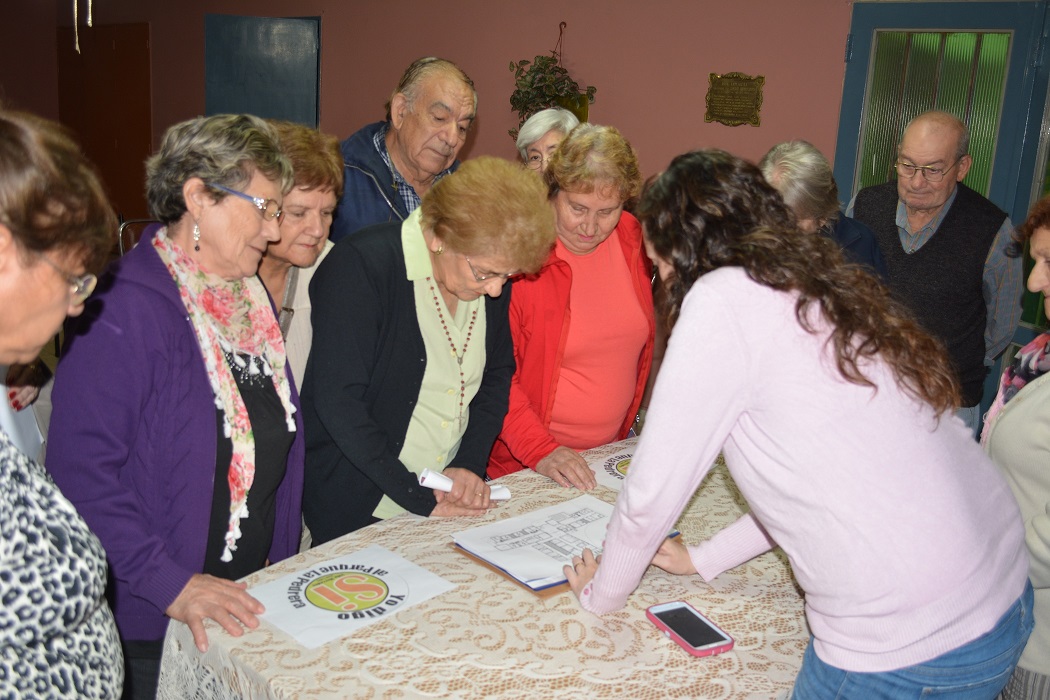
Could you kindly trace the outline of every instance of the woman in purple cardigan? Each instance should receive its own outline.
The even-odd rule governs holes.
[[[267,243],[278,239],[283,195],[292,185],[291,167],[278,149],[272,127],[252,116],[224,115],[195,119],[172,127],[147,165],[147,194],[152,214],[166,225],[115,264],[99,295],[68,334],[67,348],[56,376],[48,468],[104,544],[112,571],[113,605],[127,660],[126,697],[153,697],[168,617],[188,624],[201,651],[208,647],[203,621],[212,618],[235,636],[242,634],[241,624],[255,628],[262,606],[235,580],[297,552],[300,531],[303,466],[302,430],[278,324],[265,291],[255,275]]]

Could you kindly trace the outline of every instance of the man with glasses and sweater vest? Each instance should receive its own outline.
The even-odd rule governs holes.
[[[969,133],[964,123],[947,112],[931,111],[916,116],[905,128],[895,165],[898,180],[866,188],[857,193],[847,212],[875,232],[889,272],[887,282],[892,292],[911,309],[921,324],[948,346],[962,390],[962,404],[957,413],[977,436],[980,428],[980,404],[986,370],[1009,343],[1019,320],[1022,276],[1021,258],[1006,255],[1014,230],[1007,213],[962,183],[973,161],[968,152]]]

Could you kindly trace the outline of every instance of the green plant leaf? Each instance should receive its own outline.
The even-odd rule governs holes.
[[[560,65],[558,56],[553,51],[551,55],[538,55],[531,61],[527,59],[510,64],[510,69],[514,73],[515,89],[510,98],[511,109],[519,115],[519,125],[537,111],[557,105],[559,100],[580,100],[585,96],[589,103],[594,103],[595,86],[588,86],[584,91],[571,76],[565,67]],[[516,137],[517,130],[511,130],[512,137]]]

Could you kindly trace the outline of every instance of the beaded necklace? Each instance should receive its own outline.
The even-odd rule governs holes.
[[[453,353],[456,358],[461,383],[459,404],[457,420],[462,421],[464,408],[466,385],[462,364],[469,345],[480,305],[476,306],[472,313],[462,351],[457,351],[446,322],[436,290],[431,279],[428,275],[427,279],[442,327]]]

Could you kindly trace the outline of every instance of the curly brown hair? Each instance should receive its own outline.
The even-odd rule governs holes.
[[[1050,194],[1039,199],[1031,208],[1025,221],[1016,230],[1014,239],[1016,244],[1015,256],[1020,254],[1025,244],[1029,241],[1036,231],[1042,228],[1050,228]]]
[[[757,167],[721,150],[699,150],[676,157],[666,171],[648,183],[637,212],[654,253],[671,264],[675,274],[665,282],[668,291],[665,312],[669,328],[674,323],[685,295],[701,275],[724,266],[741,267],[758,284],[797,294],[796,317],[807,332],[817,332],[806,313],[816,303],[830,327],[839,374],[854,384],[878,388],[861,369],[866,362],[881,358],[891,369],[906,393],[932,406],[940,415],[959,406],[959,387],[944,345],[921,329],[906,308],[894,299],[876,278],[858,266],[847,264],[837,244],[822,236],[807,235],[798,230],[780,195],[768,184]]]

